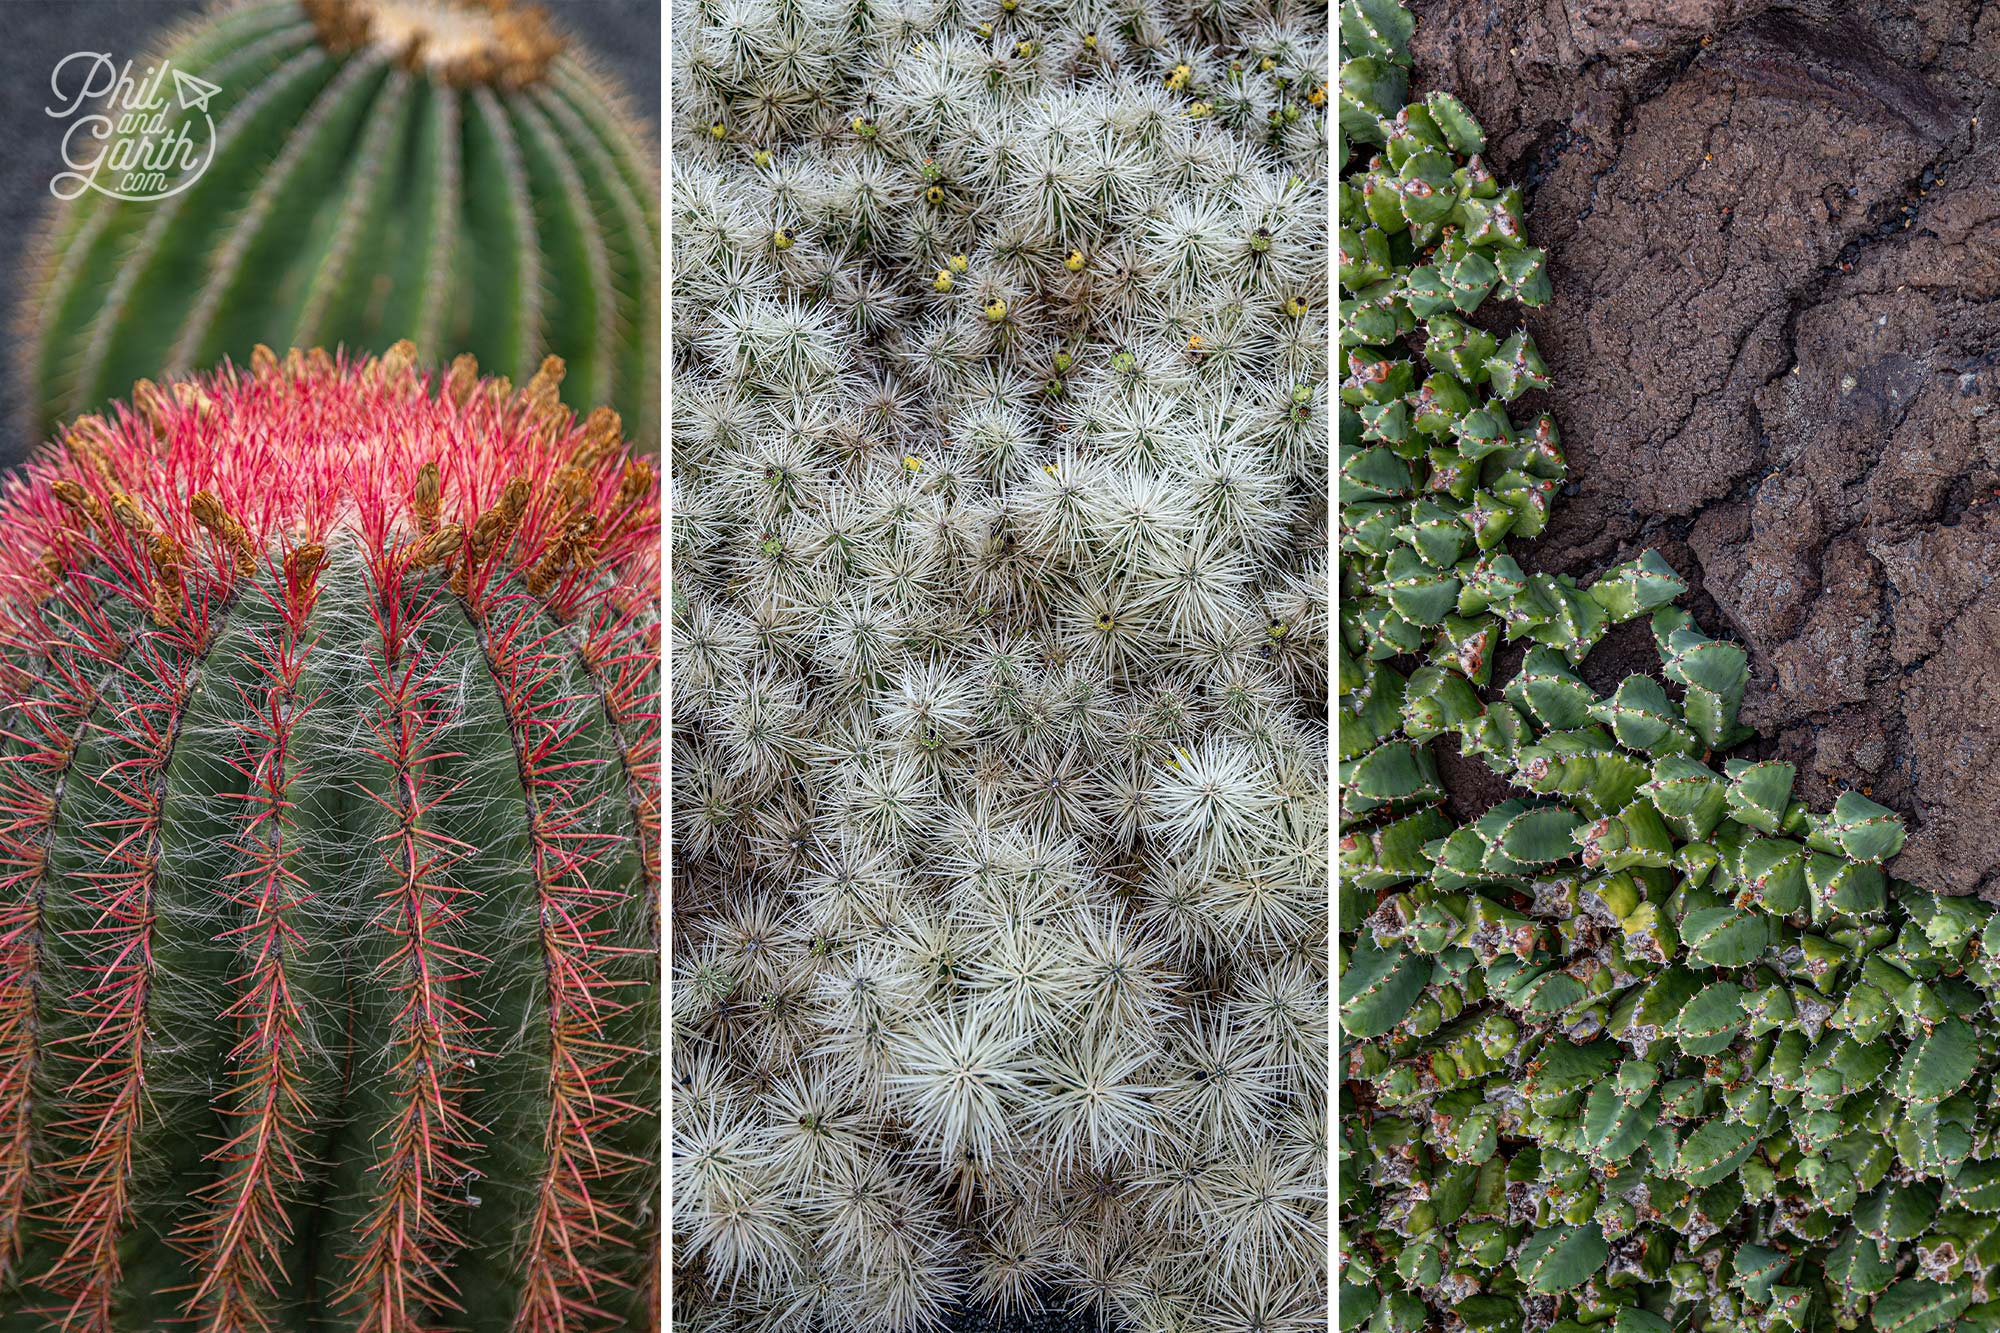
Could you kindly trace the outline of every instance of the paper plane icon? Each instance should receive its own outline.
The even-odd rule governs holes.
[[[183,109],[198,108],[207,113],[209,99],[223,91],[219,86],[174,68],[172,72],[179,101]]]

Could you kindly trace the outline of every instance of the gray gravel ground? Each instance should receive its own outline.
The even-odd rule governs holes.
[[[0,213],[0,388],[0,466],[18,462],[35,442],[21,437],[22,393],[15,374],[14,322],[27,278],[24,251],[50,199],[48,182],[60,166],[60,128],[44,111],[50,100],[50,76],[58,59],[78,50],[109,51],[119,60],[142,58],[159,30],[206,7],[206,0],[0,0]],[[559,21],[603,60],[629,90],[635,107],[657,127],[661,92],[660,41],[663,7],[657,0],[540,0]]]
[[[971,1302],[953,1315],[947,1325],[947,1333],[1120,1333],[1116,1325],[1104,1328],[1094,1316],[1065,1314],[1059,1296],[1049,1292],[1050,1305],[1046,1311],[995,1318],[982,1312]]]

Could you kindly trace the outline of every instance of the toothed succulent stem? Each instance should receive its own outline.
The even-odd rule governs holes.
[[[538,9],[497,0],[249,0],[182,29],[160,56],[220,90],[201,105],[171,105],[162,114],[205,144],[213,121],[213,151],[164,197],[123,199],[92,190],[55,204],[41,232],[37,274],[22,310],[22,363],[38,434],[77,413],[99,409],[140,375],[180,375],[230,358],[243,365],[253,344],[319,344],[380,352],[404,338],[426,350],[466,348],[492,370],[524,382],[552,349],[569,364],[563,399],[580,411],[609,400],[643,449],[658,449],[660,227],[653,153],[616,92]]]
[[[1904,844],[1902,820],[1862,788],[1817,814],[1795,797],[1792,765],[1722,756],[1753,733],[1738,717],[1750,679],[1749,657],[1671,605],[1685,585],[1651,552],[1586,581],[1525,571],[1500,547],[1539,531],[1563,466],[1552,426],[1525,437],[1498,404],[1546,385],[1547,370],[1522,334],[1501,339],[1458,318],[1497,289],[1531,302],[1546,293],[1540,256],[1520,245],[1520,195],[1498,187],[1477,159],[1483,136],[1454,97],[1408,95],[1410,15],[1388,0],[1345,0],[1341,127],[1363,151],[1345,165],[1343,236],[1343,580],[1349,593],[1342,638],[1341,1152],[1344,1326],[1405,1333],[1438,1325],[1477,1330],[1993,1329],[2000,1326],[2000,1084],[1995,1078],[2000,919],[1987,902],[1932,896],[1888,869]],[[1614,626],[1648,614],[1660,665],[1599,693],[1583,664]],[[1514,790],[1461,825],[1447,814],[1436,747],[1454,742]],[[1490,682],[1498,639],[1528,642],[1512,678]]]
[[[522,390],[479,377],[470,357],[433,377],[402,343],[377,360],[256,349],[248,369],[135,385],[130,404],[78,419],[0,500],[10,539],[0,557],[0,783],[7,809],[0,900],[0,1308],[3,1327],[260,1329],[557,1330],[646,1327],[657,1178],[658,489],[607,409],[580,421],[556,400],[554,359]]]

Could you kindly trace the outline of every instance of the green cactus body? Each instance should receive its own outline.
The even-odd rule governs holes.
[[[0,588],[4,880],[0,880],[0,1329],[560,1330],[646,1327],[657,1297],[652,1196],[657,1187],[657,491],[647,464],[628,461],[614,412],[579,421],[556,402],[557,362],[519,391],[479,378],[469,359],[427,381],[402,343],[379,361],[255,352],[252,371],[135,388],[132,407],[80,420],[7,496]]]
[[[406,337],[429,353],[466,348],[491,370],[525,381],[548,351],[561,352],[569,367],[563,398],[579,411],[609,400],[644,449],[658,444],[660,243],[655,156],[605,80],[534,11],[455,0],[415,6],[380,0],[248,0],[180,31],[159,53],[174,68],[220,88],[204,107],[175,104],[164,114],[214,154],[165,198],[117,199],[92,188],[56,204],[42,232],[37,276],[22,311],[22,359],[39,434],[78,412],[98,409],[137,378],[245,361],[253,344],[320,345],[378,352]]]

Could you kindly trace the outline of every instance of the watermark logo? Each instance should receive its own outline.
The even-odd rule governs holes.
[[[119,65],[109,53],[75,52],[58,61],[50,79],[54,101],[44,109],[49,117],[70,122],[63,136],[64,169],[51,178],[50,192],[61,200],[75,200],[88,189],[124,200],[159,200],[177,193],[196,182],[215,156],[216,134],[208,103],[222,89],[164,61],[135,79],[131,60]]]

